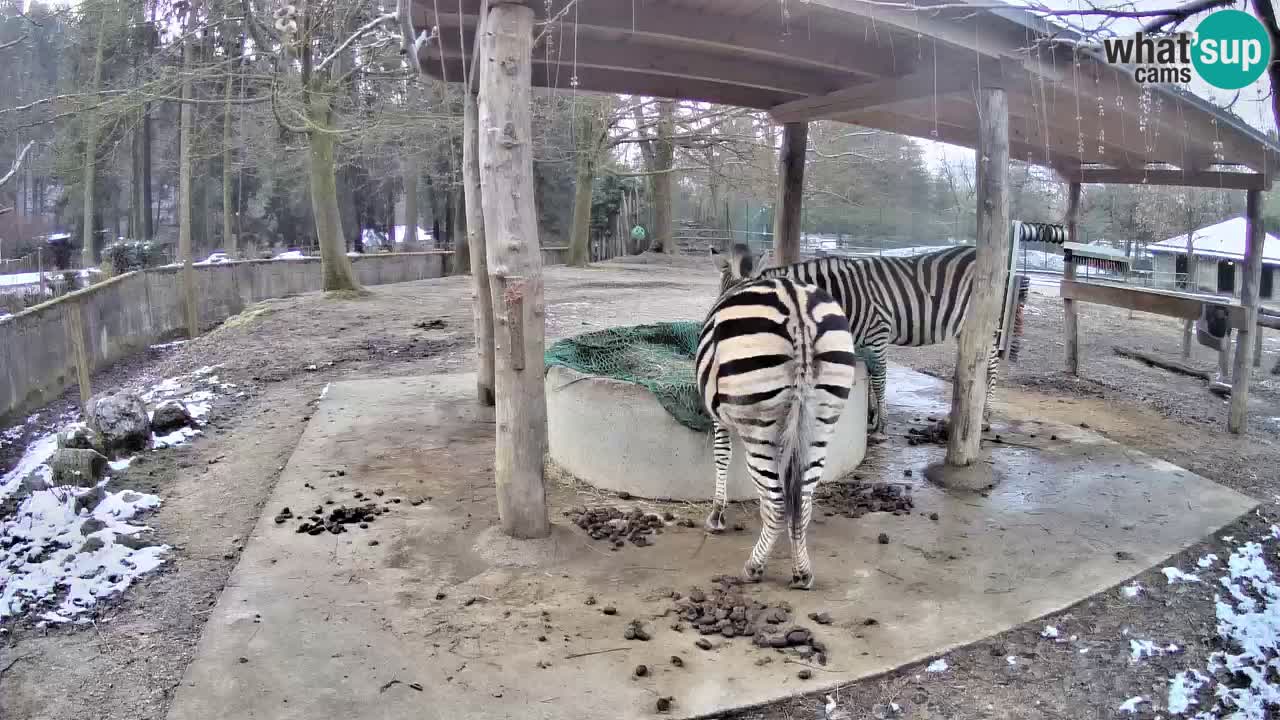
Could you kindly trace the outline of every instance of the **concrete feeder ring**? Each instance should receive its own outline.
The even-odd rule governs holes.
[[[710,433],[699,433],[679,423],[645,386],[602,376],[588,375],[557,365],[549,367],[545,381],[549,451],[551,459],[572,475],[598,488],[649,499],[702,501],[712,499],[715,478]],[[856,470],[866,452],[868,372],[859,360],[850,397],[830,443],[824,479],[828,483]],[[735,437],[728,479],[728,496],[733,502],[758,498],[744,464],[744,452]]]

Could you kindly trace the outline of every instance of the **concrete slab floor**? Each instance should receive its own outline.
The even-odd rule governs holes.
[[[492,420],[472,402],[473,380],[467,375],[335,383],[319,405],[216,608],[170,710],[170,720],[329,718],[654,718],[658,697],[675,698],[669,717],[697,717],[831,687],[936,655],[1073,604],[1162,560],[1253,507],[1253,501],[1188,472],[1076,428],[1025,423],[992,428],[1017,445],[995,446],[989,458],[1008,480],[988,495],[945,491],[920,482],[920,469],[943,454],[942,447],[906,446],[902,422],[946,410],[950,388],[937,380],[896,368],[890,373],[891,444],[870,449],[862,478],[915,482],[915,514],[819,517],[809,536],[817,583],[810,593],[786,590],[790,575],[787,544],[780,541],[763,583],[744,591],[762,602],[789,601],[799,619],[823,609],[835,619],[829,627],[807,623],[828,646],[829,663],[799,680],[800,659],[751,646],[749,639],[712,637],[711,651],[695,648],[696,632],[671,630],[669,591],[709,586],[711,576],[739,572],[758,531],[753,504],[733,508],[730,520],[746,524],[746,531],[708,538],[701,530],[670,527],[651,545],[610,552],[568,523],[561,509],[596,498],[563,485],[549,489],[556,532],[546,541],[514,542],[497,533],[492,478]],[[277,525],[272,518],[284,505],[300,516],[329,500],[349,504],[358,489],[390,509],[366,529],[315,536],[295,533],[296,520]],[[648,642],[623,640],[623,629],[632,618],[647,621],[654,634]],[[701,521],[702,508],[674,505],[677,515]],[[651,668],[646,678],[633,676],[638,663]]]

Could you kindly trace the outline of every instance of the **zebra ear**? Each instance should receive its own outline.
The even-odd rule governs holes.
[[[734,277],[739,279],[751,276],[753,268],[753,258],[747,245],[743,244],[735,244],[730,254],[730,259],[731,271]]]

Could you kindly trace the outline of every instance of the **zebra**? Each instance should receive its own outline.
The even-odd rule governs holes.
[[[811,589],[814,577],[806,545],[806,531],[811,519],[813,491],[825,468],[828,441],[843,410],[854,379],[855,355],[848,320],[829,293],[786,277],[761,279],[747,278],[729,288],[730,278],[721,283],[724,290],[706,318],[700,334],[695,359],[697,388],[713,423],[716,476],[714,502],[705,526],[714,533],[723,530],[726,501],[726,476],[731,455],[730,432],[738,436],[747,454],[745,462],[760,499],[762,530],[744,569],[747,580],[758,583],[763,577],[765,564],[784,521],[789,525],[793,562],[792,589]],[[749,275],[750,255],[735,255],[745,271]]]
[[[850,320],[853,339],[868,367],[874,401],[868,403],[868,433],[883,433],[885,422],[885,352],[888,345],[917,346],[936,344],[956,336],[968,311],[976,262],[976,246],[960,246],[908,257],[823,257],[778,267],[766,267],[755,272],[754,278],[788,277],[824,289],[834,297]],[[983,417],[989,410],[1000,363],[1000,332],[998,327],[988,365],[988,385]],[[722,286],[733,278],[734,270],[723,254],[713,250],[722,273]],[[733,255],[747,250],[741,243],[733,249]],[[1021,289],[1018,296],[1020,304],[1026,296]],[[1010,356],[1014,358],[1017,348],[1011,345]]]

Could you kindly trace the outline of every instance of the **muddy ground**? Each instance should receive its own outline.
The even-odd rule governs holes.
[[[221,396],[205,434],[189,447],[156,452],[130,467],[120,486],[157,493],[165,499],[162,509],[144,521],[177,550],[163,569],[99,612],[91,628],[47,628],[9,623],[0,637],[0,718],[163,718],[208,614],[326,382],[347,378],[463,371],[474,362],[467,277],[375,287],[367,298],[333,299],[309,295],[264,302],[193,342],[134,358],[95,377],[95,388],[142,385],[215,363],[223,380],[239,385],[246,397]],[[948,655],[949,672],[928,674],[919,666],[841,689],[836,710],[855,718],[895,715],[917,718],[1060,718],[1115,717],[1118,704],[1135,694],[1159,698],[1170,674],[1186,667],[1201,667],[1214,645],[1213,589],[1209,584],[1167,586],[1157,569],[1139,578],[1148,591],[1138,603],[1111,590],[1057,616]],[[1256,536],[1276,512],[1280,383],[1265,371],[1275,363],[1280,342],[1268,341],[1264,370],[1255,380],[1248,437],[1225,434],[1226,405],[1200,382],[1114,356],[1113,344],[1178,356],[1181,324],[1171,319],[1094,306],[1082,309],[1082,378],[1063,375],[1061,300],[1032,294],[1021,360],[1003,376],[996,414],[1087,424],[1103,434],[1265,501],[1261,511],[1220,535]],[[598,327],[676,319],[701,319],[717,283],[701,260],[640,259],[587,270],[547,269],[547,336],[555,339]],[[890,360],[947,378],[953,370],[954,343],[930,348],[892,349]],[[1161,642],[1177,642],[1185,652],[1130,664],[1127,631]],[[804,698],[744,715],[753,718],[824,717],[824,698]],[[1229,556],[1230,548],[1212,539],[1175,560],[1184,568],[1208,552]],[[1078,640],[1059,643],[1039,636],[1046,622]],[[1208,370],[1216,366],[1216,356],[1201,347],[1193,360]],[[0,468],[7,468],[19,443],[0,447]],[[47,419],[69,406],[69,398],[41,413]],[[889,452],[902,438],[893,438],[870,455]],[[1154,717],[1153,705],[1143,705],[1137,717]]]

